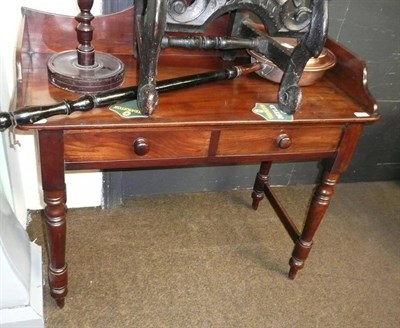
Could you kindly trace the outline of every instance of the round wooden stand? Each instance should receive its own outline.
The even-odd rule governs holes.
[[[89,93],[112,89],[117,87],[122,83],[124,75],[124,65],[120,60],[113,56],[105,53],[96,52],[94,64],[88,66],[80,65],[78,61],[77,51],[72,50],[59,53],[52,56],[48,62],[48,71],[49,81],[56,86],[74,92]]]
[[[109,54],[95,51],[91,44],[93,37],[93,29],[91,22],[94,18],[90,11],[93,5],[93,0],[78,0],[78,5],[81,11],[75,18],[79,22],[76,28],[79,45],[76,50],[65,51],[54,55],[48,60],[48,73],[49,81],[56,86],[70,91],[82,93],[89,93],[108,90],[118,87],[123,82],[124,74],[124,64],[117,58]]]

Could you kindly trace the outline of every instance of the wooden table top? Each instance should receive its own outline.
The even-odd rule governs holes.
[[[256,103],[276,103],[279,85],[266,80],[253,73],[231,80],[214,82],[194,87],[162,93],[156,111],[148,118],[123,118],[107,108],[97,108],[85,113],[74,113],[69,116],[58,116],[50,118],[44,123],[24,126],[20,129],[61,129],[144,127],[157,125],[170,126],[189,126],[231,124],[246,124],[255,125],[274,124],[251,112]],[[369,93],[364,79],[365,67],[359,59],[329,39],[326,45],[337,55],[337,65],[326,74],[324,78],[313,85],[301,88],[303,96],[300,108],[294,115],[294,120],[286,124],[329,122],[333,123],[374,121],[378,119],[375,102]],[[47,60],[54,53],[47,49],[28,50],[25,33],[19,57],[20,76],[17,95],[17,107],[54,104],[65,99],[70,100],[76,99],[81,95],[57,88],[48,82],[47,71]],[[167,49],[160,58],[158,70],[158,80],[205,72],[223,68],[233,64],[219,58],[216,52],[196,52],[185,50],[178,52]],[[133,54],[116,53],[125,65],[125,77],[123,86],[132,86],[137,84],[137,63]],[[238,63],[250,62],[249,57],[240,57]],[[364,112],[363,118],[355,116],[357,112]]]

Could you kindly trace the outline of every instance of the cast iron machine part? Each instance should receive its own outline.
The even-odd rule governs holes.
[[[284,73],[278,93],[277,101],[280,109],[287,114],[293,114],[299,108],[302,93],[298,85],[299,80],[307,62],[312,57],[316,57],[321,53],[327,36],[328,22],[328,5],[327,0],[155,0],[151,1],[135,0],[135,28],[139,60],[138,106],[142,113],[148,115],[154,111],[158,103],[158,97],[156,86],[157,65],[161,47],[174,47],[210,49],[219,49],[227,52],[222,56],[226,59],[232,59],[232,49],[253,49],[264,55],[279,67]],[[212,20],[229,12],[228,36],[189,36],[169,37],[165,32],[173,32],[198,33],[203,32]],[[276,36],[297,38],[298,42],[295,48],[290,52],[271,38]],[[257,16],[263,25],[266,32],[261,32],[255,26],[254,22],[247,13]]]

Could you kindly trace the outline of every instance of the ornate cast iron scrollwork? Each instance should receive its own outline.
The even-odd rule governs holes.
[[[312,10],[305,4],[305,0],[273,0],[262,1],[246,0],[248,1],[239,0],[167,0],[167,21],[168,29],[176,31],[195,32],[202,31],[209,21],[227,12],[232,12],[236,10],[243,9],[251,10],[258,15],[264,24],[268,24],[269,35],[273,35],[279,32],[297,32],[305,29],[310,22]]]
[[[313,56],[318,56],[322,50],[327,34],[327,23],[328,13],[327,0],[154,0],[150,1],[142,0],[135,0],[136,31],[138,46],[138,52],[140,59],[138,94],[138,105],[143,114],[151,114],[157,105],[158,101],[156,86],[157,63],[161,47],[175,47],[229,50],[236,49],[253,49],[264,55],[284,71],[278,94],[278,103],[281,110],[287,113],[293,113],[298,109],[301,99],[301,92],[298,83],[307,61]],[[226,13],[230,15],[229,36],[205,36],[191,35],[170,37],[164,32],[173,31],[189,33],[198,33],[203,31],[212,20]],[[291,52],[273,40],[274,36],[296,37],[299,42]],[[262,32],[254,26],[254,22],[248,12],[258,17],[266,32]]]

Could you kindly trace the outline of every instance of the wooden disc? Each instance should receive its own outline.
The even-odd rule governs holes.
[[[53,55],[48,62],[48,77],[50,82],[54,85],[58,87],[69,91],[81,93],[90,93],[108,90],[116,88],[123,82],[124,72],[124,64],[117,58],[109,54],[98,52],[95,53],[95,64],[90,66],[83,66],[78,63],[76,51],[66,51]]]

